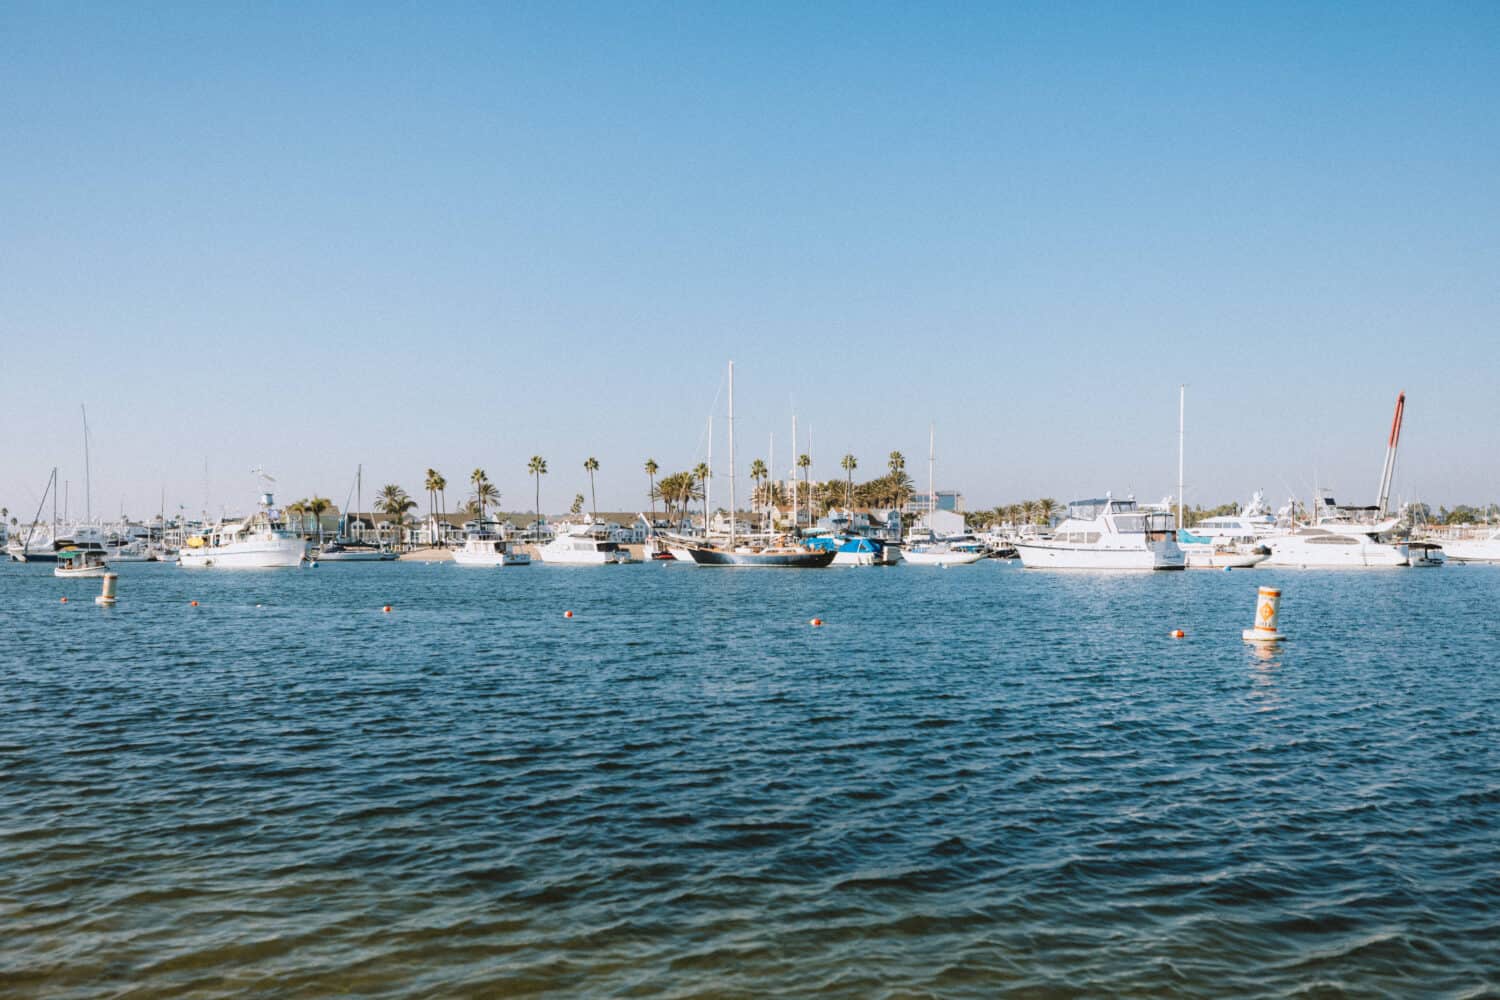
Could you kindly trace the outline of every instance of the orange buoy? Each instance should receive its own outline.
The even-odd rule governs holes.
[[[820,618],[815,618],[810,620],[809,624],[814,627],[819,627],[823,625],[824,621]]]
[[[60,598],[60,603],[68,603],[68,598],[65,596]]]
[[[384,605],[382,609],[383,613],[390,613],[392,610],[392,606],[388,604]]]
[[[199,607],[199,603],[196,599],[191,601],[190,602],[190,606],[195,607]]]
[[[565,610],[563,617],[566,619],[570,619],[574,617],[574,612],[571,610]]]
[[[1170,633],[1171,637],[1175,639],[1180,639],[1185,638],[1185,630],[1177,629]]]

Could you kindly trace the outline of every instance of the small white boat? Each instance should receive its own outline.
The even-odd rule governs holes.
[[[1186,567],[1186,557],[1175,540],[1171,513],[1141,510],[1133,498],[1117,500],[1107,493],[1104,498],[1075,501],[1069,505],[1068,517],[1047,536],[1018,541],[1014,544],[1025,568],[1101,570],[1180,570]]]
[[[111,571],[102,549],[89,547],[65,549],[57,553],[57,560],[53,571],[55,576],[61,578],[99,578]]]
[[[497,523],[490,521],[470,522],[466,529],[463,545],[454,551],[453,558],[455,564],[463,566],[479,566],[498,567],[531,565],[531,555],[515,550]]]
[[[930,530],[918,528],[909,533],[907,541],[900,554],[901,561],[915,565],[955,566],[972,564],[986,557],[986,551],[982,543],[965,539],[939,539]]]
[[[1252,539],[1242,538],[1201,536],[1196,534],[1194,529],[1179,529],[1176,534],[1176,540],[1186,559],[1186,569],[1197,569],[1252,568],[1267,559],[1270,553],[1269,548]]]

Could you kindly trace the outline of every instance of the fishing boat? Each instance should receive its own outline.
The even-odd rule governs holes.
[[[57,578],[94,578],[101,577],[112,570],[101,547],[72,547],[58,551],[53,572]]]
[[[628,550],[612,539],[606,525],[602,521],[590,520],[563,524],[553,539],[538,548],[538,555],[543,563],[570,565],[612,565],[629,563],[631,559]]]
[[[219,523],[205,528],[188,538],[178,553],[178,564],[185,568],[239,569],[244,568],[294,568],[300,566],[307,556],[307,543],[298,533],[287,528],[274,504],[274,495],[267,490],[259,495],[259,511],[243,520]],[[268,482],[275,481],[258,469],[256,473]]]
[[[485,566],[498,567],[531,565],[531,556],[514,548],[498,524],[488,519],[466,523],[463,544],[452,553],[455,564],[463,566]]]
[[[1102,498],[1078,500],[1068,504],[1068,516],[1048,535],[1014,542],[1025,568],[1101,570],[1180,570],[1186,567],[1186,558],[1174,537],[1171,513],[1141,509],[1134,498],[1116,499],[1109,492]]]

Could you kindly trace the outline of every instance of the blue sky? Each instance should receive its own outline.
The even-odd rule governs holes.
[[[813,428],[815,471],[834,476],[846,450],[872,475],[897,448],[923,483],[928,422],[938,425],[939,487],[962,488],[971,504],[1128,491],[1154,499],[1175,489],[1177,384],[1187,382],[1189,502],[1308,492],[1316,479],[1353,500],[1372,501],[1395,393],[1410,397],[1396,492],[1438,503],[1497,500],[1500,287],[1500,5],[842,4],[227,5],[6,5],[0,8],[0,332],[4,361],[0,506],[34,505],[51,466],[82,482],[80,402],[90,408],[96,510],[203,507],[205,457],[211,510],[251,500],[255,464],[273,471],[286,498],[317,492],[342,502],[360,462],[368,484],[398,481],[415,494],[429,465],[457,484],[482,465],[513,507],[530,507],[527,456],[548,457],[543,507],[559,509],[587,485],[583,459],[600,458],[600,507],[640,508],[648,455],[671,471],[701,459],[707,415],[723,411],[723,363],[736,360],[740,473],[777,433],[777,464],[785,468],[791,409]]]

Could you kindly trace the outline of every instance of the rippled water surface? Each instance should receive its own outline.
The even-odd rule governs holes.
[[[5,996],[613,995],[617,996],[1494,995],[1500,988],[1500,571],[1456,565],[1433,571],[1051,575],[985,562],[974,567],[744,571],[662,566],[483,569],[397,564],[240,573],[123,566],[118,608],[94,607],[97,582],[55,581],[47,567],[0,565],[0,988]],[[1294,639],[1272,654],[1242,644],[1260,582],[1284,586],[1283,626]]]

